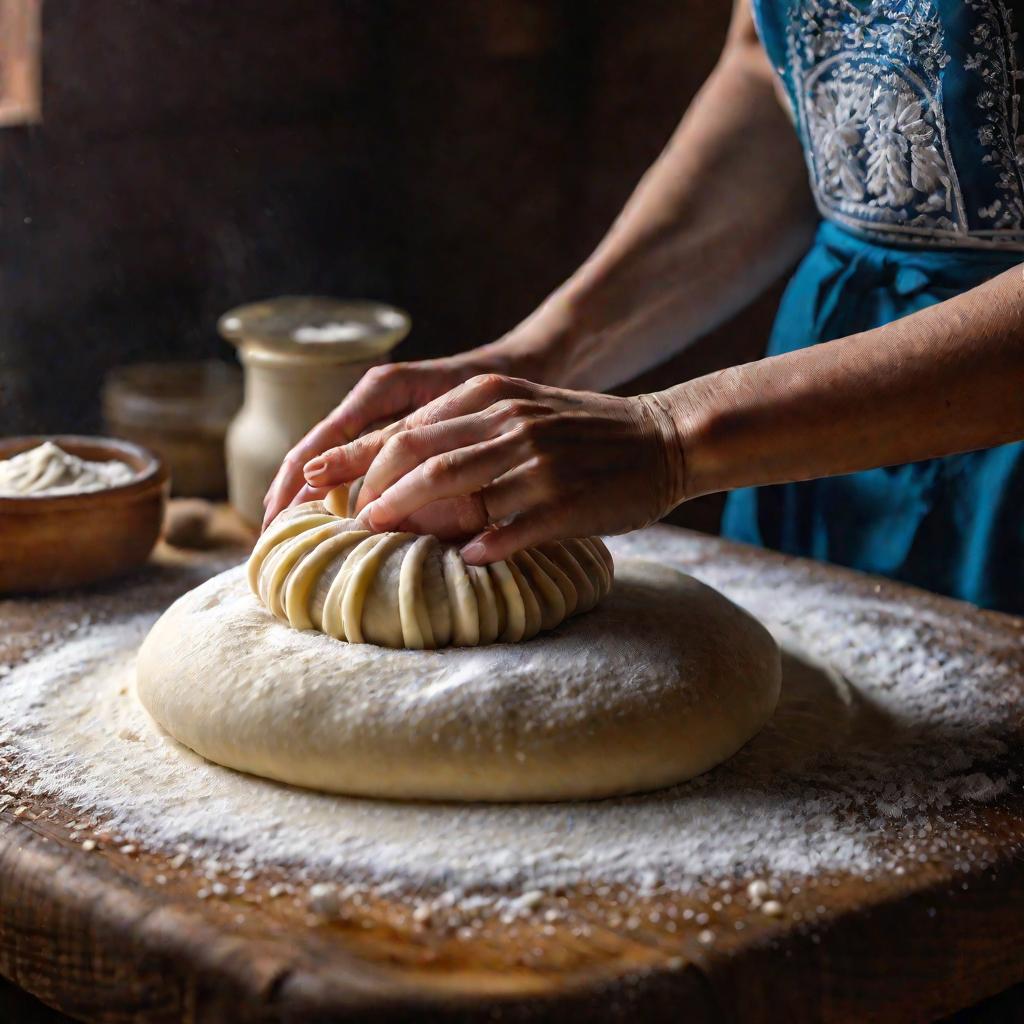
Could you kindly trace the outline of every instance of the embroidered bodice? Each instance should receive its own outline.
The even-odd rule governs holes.
[[[1021,53],[1015,29],[1024,11],[1024,0],[752,0],[759,33],[784,87],[805,150],[812,189],[823,216],[884,243],[1024,250],[1024,139],[1020,134]]]

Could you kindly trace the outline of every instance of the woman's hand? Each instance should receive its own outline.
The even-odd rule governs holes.
[[[415,362],[385,364],[373,367],[365,374],[337,408],[312,429],[286,456],[264,500],[266,510],[263,527],[267,526],[284,507],[300,502],[322,498],[327,491],[306,486],[303,476],[303,465],[325,450],[350,442],[372,424],[393,419],[423,405],[488,367],[482,349],[453,357]]]
[[[716,326],[755,296],[803,251],[817,218],[808,192],[802,150],[776,98],[772,67],[759,43],[747,0],[737,4],[729,40],[718,66],[656,164],[647,172],[623,213],[593,255],[526,320],[497,342],[450,359],[388,366],[372,370],[343,403],[289,452],[267,495],[265,525],[289,504],[323,496],[325,489],[303,486],[302,465],[329,449],[349,442],[374,423],[398,418],[477,374],[500,373],[559,385],[604,390],[647,370]],[[416,515],[433,516],[437,532],[458,524],[451,514],[468,506],[464,495],[446,510],[439,505]],[[622,408],[655,410],[653,398],[622,403]],[[645,422],[651,417],[636,415],[633,422]]]
[[[522,548],[553,539],[632,530],[655,521],[686,497],[684,457],[672,418],[655,395],[626,398],[554,388],[494,373],[472,378],[398,422],[328,451],[306,464],[304,473],[310,487],[322,491],[366,475],[359,497],[360,516],[373,530],[388,531],[408,525],[444,536],[475,536],[461,549],[467,563],[484,564],[504,558]]]

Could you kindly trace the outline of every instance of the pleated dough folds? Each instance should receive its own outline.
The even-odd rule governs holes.
[[[574,539],[528,548],[505,560],[483,567],[466,565],[456,546],[413,533],[371,533],[347,515],[347,496],[332,492],[325,502],[309,502],[281,512],[256,545],[247,564],[250,589],[273,615],[298,629],[316,629],[340,640],[393,648],[426,649],[523,641],[593,607],[609,592],[613,578],[613,559],[598,538]]]

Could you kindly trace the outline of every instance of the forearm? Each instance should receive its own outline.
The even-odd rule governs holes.
[[[674,420],[685,465],[685,492],[680,498],[741,487],[816,478],[983,448],[1024,438],[1024,275],[1016,268],[964,294],[877,329],[704,376],[653,396]]]
[[[816,219],[806,182],[806,173],[796,136],[775,95],[771,70],[741,3],[724,55],[658,161],[654,164],[595,253],[531,318],[492,348],[496,352],[528,353],[531,365],[521,375],[566,387],[603,389],[626,380],[661,361],[741,308],[793,261],[805,245]]]

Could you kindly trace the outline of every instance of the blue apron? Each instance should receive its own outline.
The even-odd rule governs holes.
[[[1016,5],[988,0],[754,0],[760,36],[782,82],[806,154],[812,189],[824,220],[784,295],[768,346],[768,354],[780,354],[880,326],[958,294],[1024,262],[1024,141],[1017,123],[1020,85]],[[983,451],[811,481],[736,491],[728,497],[723,522],[725,536],[900,579],[991,608],[1024,613],[1024,444],[1017,443]]]

